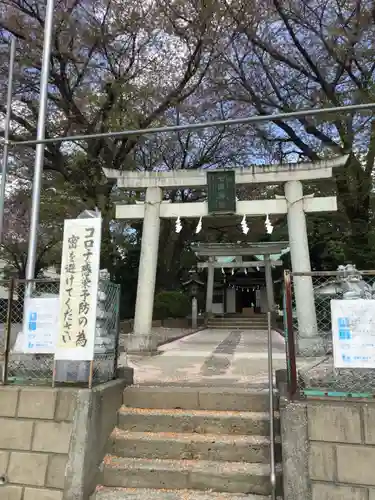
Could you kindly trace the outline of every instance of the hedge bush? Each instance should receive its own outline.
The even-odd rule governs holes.
[[[162,291],[157,294],[155,298],[154,305],[154,311],[153,318],[156,320],[160,320],[168,318],[184,318],[190,314],[191,305],[189,297],[183,293],[178,291]]]

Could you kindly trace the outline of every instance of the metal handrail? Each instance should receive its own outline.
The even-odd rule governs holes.
[[[267,312],[268,334],[268,368],[269,390],[269,408],[270,430],[270,479],[272,491],[271,492],[271,499],[276,500],[276,476],[275,453],[275,442],[274,419],[274,392],[273,371],[272,348],[272,321],[271,312],[269,311]]]
[[[293,320],[292,290],[291,274],[287,269],[284,273],[285,299],[286,325],[287,336],[286,341],[287,368],[288,374],[288,390],[290,399],[294,399],[296,395],[298,387],[297,377],[296,354],[296,347]]]

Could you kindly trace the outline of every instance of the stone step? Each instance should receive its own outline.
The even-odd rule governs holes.
[[[209,319],[208,322],[210,324],[220,324],[224,323],[229,324],[268,324],[267,318],[266,320],[260,319],[235,319],[221,318],[217,318],[215,319]]]
[[[224,324],[233,325],[241,324],[252,325],[266,325],[268,324],[267,320],[243,320],[245,319],[239,320],[233,320],[227,319],[223,318],[225,319],[215,319],[217,320],[210,319],[206,322],[209,324],[216,325]]]
[[[234,322],[263,322],[267,323],[267,317],[236,317],[230,318],[232,317],[212,317],[214,318],[209,318],[208,321],[212,322],[216,322],[225,321],[236,323]]]
[[[234,322],[239,321],[249,322],[254,321],[260,321],[267,322],[267,316],[239,316],[235,317],[221,316],[217,316],[209,318],[209,321],[230,321]]]
[[[215,318],[226,318],[230,319],[245,318],[267,318],[267,313],[263,312],[250,314],[246,314],[238,312],[236,313],[224,313],[224,315],[221,313],[215,313],[210,317]]]
[[[251,390],[243,388],[226,387],[188,387],[166,386],[145,386],[144,385],[127,387],[124,392],[123,401],[124,405],[134,408],[161,409],[176,409],[238,411],[267,412],[269,407],[268,391],[262,390]],[[278,399],[275,395],[275,406],[278,402]]]
[[[215,319],[210,319],[209,318],[208,323],[215,325],[219,325],[223,323],[226,323],[232,325],[242,324],[249,325],[267,325],[268,321],[267,320],[259,319],[237,319],[217,318]]]
[[[269,463],[270,453],[270,443],[269,438],[262,436],[224,435],[188,433],[154,432],[130,432],[116,428],[111,435],[109,443],[108,453],[120,457],[134,458],[192,460],[223,461],[265,463]],[[278,461],[280,458],[280,448],[278,444]]]
[[[211,329],[216,330],[214,329],[229,330],[231,331],[236,330],[247,330],[262,331],[266,331],[268,327],[267,325],[259,324],[218,324],[212,324],[208,323],[207,325],[207,329]]]
[[[221,492],[266,495],[270,494],[269,466],[265,464],[252,464],[240,462],[221,462],[198,460],[168,460],[125,458],[107,456],[104,461],[100,484],[107,487],[146,488],[159,489],[168,488],[198,490],[209,490]]]
[[[102,487],[93,495],[92,500],[269,500],[269,496],[235,494],[229,493],[192,490],[172,490],[168,489],[158,490],[155,489],[111,488]]]
[[[204,434],[227,435],[269,436],[270,429],[269,414],[264,412],[247,412],[225,411],[181,410],[128,408],[124,406],[119,410],[118,417],[118,427],[123,430],[130,432],[166,432],[183,433],[183,432]],[[275,432],[279,434],[279,421],[277,413],[275,416]]]

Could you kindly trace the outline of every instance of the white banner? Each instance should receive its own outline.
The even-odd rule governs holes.
[[[58,328],[59,306],[59,297],[49,297],[27,298],[26,296],[24,307],[23,338],[23,344],[21,350],[23,353],[46,354],[54,354]]]
[[[60,296],[59,331],[56,346],[55,360],[92,360],[94,355],[97,303],[100,257],[101,227],[101,218],[88,218],[84,219],[66,220],[64,227],[64,236],[61,273]]]
[[[331,311],[333,343],[334,365],[337,368],[375,368],[375,300],[355,299],[351,300],[331,300]]]

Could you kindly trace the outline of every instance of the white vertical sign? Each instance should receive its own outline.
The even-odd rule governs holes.
[[[357,299],[351,300],[331,300],[332,335],[333,339],[334,366],[337,368],[375,368],[375,300]]]
[[[101,218],[66,220],[64,226],[64,235],[61,270],[59,324],[59,330],[56,345],[55,360],[92,360],[94,355],[98,286],[100,259],[101,227]]]

